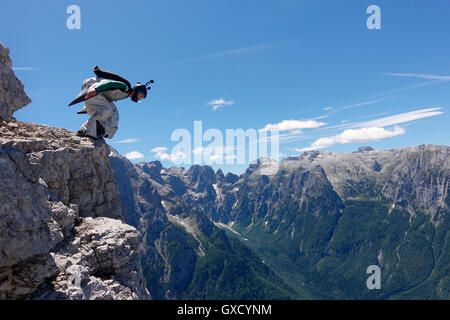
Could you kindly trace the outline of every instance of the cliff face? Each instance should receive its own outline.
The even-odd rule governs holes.
[[[30,296],[35,298],[134,299],[148,297],[140,266],[139,234],[136,229],[122,222],[118,190],[108,158],[109,148],[105,143],[77,137],[67,130],[12,121],[0,123],[0,298],[26,298]]]
[[[14,74],[12,67],[12,62],[9,56],[9,49],[0,42],[0,119],[11,120],[13,113],[27,105],[31,102],[30,98],[26,94],[23,89],[23,85],[19,79]]]
[[[23,90],[23,85],[14,76],[9,58],[0,58],[0,80],[4,81],[0,87],[0,136],[0,299],[142,299],[149,298],[141,270],[140,259],[139,232],[122,221],[118,189],[108,157],[110,151],[108,145],[103,142],[78,137],[68,130],[10,120],[12,113],[29,102]],[[9,52],[0,46],[2,54]]]
[[[112,166],[115,172],[120,191],[122,208],[125,220],[137,227],[143,235],[143,265],[148,287],[155,299],[177,299],[182,298],[182,293],[186,291],[192,279],[198,257],[205,254],[201,251],[202,244],[198,238],[194,240],[194,246],[190,245],[188,238],[193,235],[199,234],[196,227],[195,221],[185,221],[185,226],[192,226],[190,234],[178,226],[182,224],[169,220],[170,216],[166,214],[161,195],[167,193],[172,194],[170,187],[166,186],[164,181],[155,182],[152,177],[157,179],[162,166],[158,163],[134,165],[125,158],[113,151],[110,158]],[[160,186],[159,191],[154,183]]]

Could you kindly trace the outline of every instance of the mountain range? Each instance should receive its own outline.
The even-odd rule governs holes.
[[[113,150],[110,158],[119,188],[122,211],[125,221],[141,231],[146,249],[143,258],[144,274],[154,287],[148,287],[151,292],[160,291],[159,298],[249,298],[244,291],[241,295],[220,286],[224,277],[232,271],[226,269],[227,263],[225,252],[233,259],[250,258],[259,264],[241,265],[242,276],[246,279],[264,275],[263,282],[278,286],[275,296],[267,296],[267,289],[258,293],[258,298],[327,299],[376,299],[449,298],[449,201],[448,194],[450,170],[450,148],[445,146],[424,145],[380,152],[366,146],[353,153],[309,152],[282,160],[275,175],[261,175],[265,161],[256,161],[240,176],[229,173],[225,176],[220,169],[216,172],[210,167],[194,165],[187,170],[175,167],[165,168],[158,162],[133,164]],[[245,255],[237,255],[233,245],[216,257],[217,251],[210,248],[222,232],[228,241],[239,240],[235,244],[251,251]],[[381,268],[382,290],[369,290],[366,285],[367,267],[375,264]],[[228,281],[242,283],[233,275]],[[268,273],[259,271],[264,266]],[[218,294],[212,287],[220,289]]]

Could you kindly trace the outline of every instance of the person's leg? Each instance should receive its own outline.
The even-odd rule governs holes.
[[[103,123],[113,115],[113,110],[111,106],[112,103],[101,94],[86,100],[86,109],[87,113],[91,116],[90,119],[83,124],[79,131],[79,135],[87,135],[94,138],[98,138],[102,137],[105,133],[106,125],[108,124]]]
[[[107,118],[102,121],[102,125],[104,126],[105,132],[105,138],[107,138],[112,139],[118,129],[119,115],[118,111],[116,106],[111,101],[110,106],[112,111],[110,117]]]
[[[96,122],[98,122],[95,119],[91,118],[85,122],[78,131],[77,134],[79,136],[89,136],[93,138],[97,138]]]
[[[100,137],[106,136],[105,135],[105,129],[102,124],[98,121],[96,121],[97,136]]]

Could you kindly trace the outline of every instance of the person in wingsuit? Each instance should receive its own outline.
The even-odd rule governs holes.
[[[132,87],[129,81],[122,77],[109,71],[103,70],[96,66],[93,70],[96,76],[85,80],[82,85],[82,92],[68,105],[71,106],[81,102],[85,102],[85,106],[77,114],[87,114],[91,117],[82,125],[77,134],[78,136],[89,137],[96,139],[107,138],[112,139],[118,129],[119,117],[118,110],[113,101],[122,100],[128,98],[135,102],[139,102],[147,97],[147,93],[150,89],[149,84],[154,83],[153,79],[145,84],[138,83]]]

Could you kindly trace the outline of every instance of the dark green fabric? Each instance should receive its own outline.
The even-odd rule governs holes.
[[[119,81],[109,80],[102,80],[95,89],[96,89],[97,92],[103,92],[109,90],[113,90],[118,89],[127,93],[128,87],[125,83]]]

